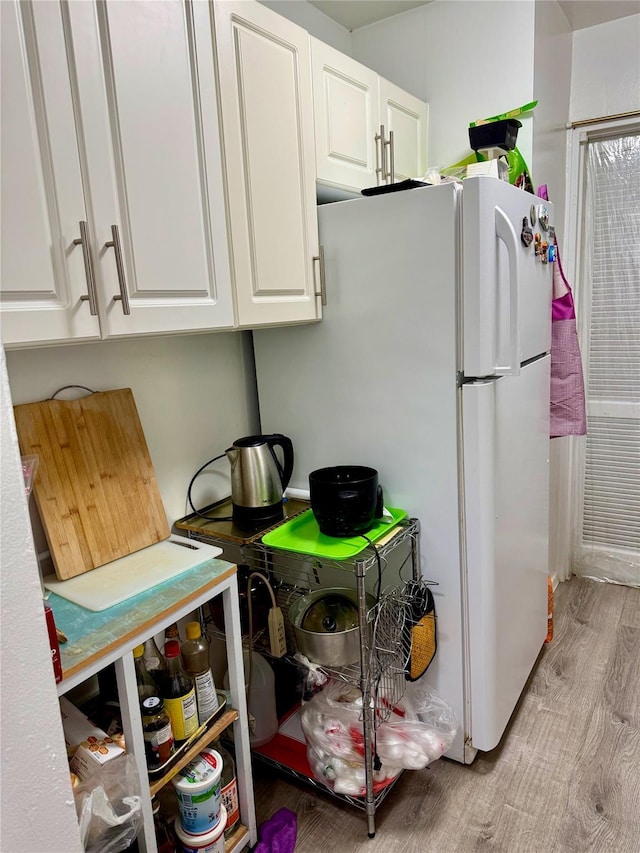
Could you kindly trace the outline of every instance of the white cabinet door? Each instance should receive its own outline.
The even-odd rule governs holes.
[[[365,188],[422,176],[426,170],[427,126],[428,105],[404,91],[346,55],[313,38],[311,43],[314,107],[317,180],[325,185],[356,192]]]
[[[70,3],[66,9],[69,17],[71,69],[77,91],[90,188],[91,217],[105,337],[232,327],[233,317],[215,88],[215,69],[208,5],[180,0],[150,0],[135,2]]]
[[[371,187],[381,182],[379,173],[380,149],[375,137],[379,131],[378,76],[375,72],[315,38],[311,38],[311,46],[317,179],[325,183],[347,189]]]
[[[2,4],[2,325],[5,344],[11,346],[226,328],[234,326],[217,104],[211,21],[207,4],[173,0]],[[82,221],[85,245],[78,243]]]
[[[24,4],[1,2],[1,151],[1,309],[0,328],[5,346],[100,338],[98,316],[92,316],[88,299],[88,284],[83,261],[83,247],[73,242],[80,237],[80,222],[87,221],[70,85],[66,67],[64,34],[58,4]]]
[[[427,143],[427,118],[428,108],[426,103],[409,94],[383,78],[379,78],[380,104],[380,122],[384,126],[386,140],[393,131],[393,141],[387,148],[387,171],[393,173],[393,181],[397,182],[410,178],[419,178],[425,174],[427,165],[426,161]],[[392,157],[393,165],[389,161]]]
[[[230,224],[238,326],[243,327],[313,321],[321,317],[319,274],[318,250],[312,96],[308,33],[257,2],[230,2],[214,3],[215,28]]]

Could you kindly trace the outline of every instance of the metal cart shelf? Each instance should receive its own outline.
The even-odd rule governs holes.
[[[395,781],[374,794],[374,742],[376,728],[388,719],[392,707],[404,696],[406,667],[410,653],[410,644],[405,626],[411,605],[404,592],[405,582],[419,578],[419,523],[417,519],[404,519],[373,545],[367,541],[361,552],[348,560],[336,560],[267,546],[261,540],[267,529],[248,535],[227,520],[220,523],[189,515],[175,525],[190,537],[222,547],[226,558],[249,570],[249,574],[257,572],[269,579],[285,618],[288,656],[292,657],[296,650],[294,633],[288,617],[289,606],[295,598],[315,588],[355,585],[360,625],[370,625],[370,631],[360,631],[360,662],[347,667],[323,668],[328,677],[357,685],[362,693],[365,779],[365,797],[355,797],[337,793],[323,783],[259,753],[258,757],[297,779],[365,811],[369,838],[375,836],[375,812],[393,787]],[[222,502],[202,512],[211,517],[229,515],[230,504]],[[309,508],[309,503],[291,500],[285,507],[289,518]],[[252,637],[253,647],[268,653],[268,641],[258,633]],[[376,603],[372,609],[367,608],[367,593],[374,595]]]

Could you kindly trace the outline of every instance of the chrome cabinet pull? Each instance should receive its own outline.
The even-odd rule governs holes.
[[[325,273],[324,250],[323,246],[319,245],[319,256],[313,256],[314,265],[317,260],[319,266],[320,284],[320,290],[314,293],[315,296],[320,296],[322,306],[326,306],[327,302]]]
[[[380,132],[374,136],[376,147],[376,177],[378,185],[385,182],[386,162],[386,157],[384,133],[384,125],[380,125]],[[378,156],[378,144],[380,147],[380,156]]]
[[[82,247],[84,266],[88,293],[81,296],[80,301],[89,301],[90,315],[98,316],[97,293],[89,240],[87,221],[79,221],[80,233],[80,237],[73,240],[74,245],[81,245]]]
[[[375,144],[376,164],[375,172],[376,176],[376,181],[377,185],[380,185],[380,177],[382,173],[382,169],[380,159],[379,145],[381,138],[380,134],[375,134],[374,139]]]
[[[113,296],[113,301],[122,301],[122,306],[123,314],[127,316],[131,314],[126,282],[118,225],[111,225],[112,240],[105,243],[105,248],[114,248],[116,266],[120,293]]]
[[[384,179],[390,178],[390,182],[392,185],[395,181],[394,152],[394,132],[389,130],[389,139],[382,144],[389,147],[389,157],[390,169],[388,173],[386,170],[386,154],[384,159],[385,165]]]

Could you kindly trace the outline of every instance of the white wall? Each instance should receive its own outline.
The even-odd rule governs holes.
[[[349,31],[334,21],[304,0],[258,0],[264,5],[305,29],[313,36],[346,54],[351,55],[351,36]]]
[[[246,333],[214,333],[207,335],[144,338],[7,352],[7,362],[13,405],[46,399],[65,384],[80,384],[99,391],[129,386],[132,390],[170,524],[187,513],[186,492],[191,475],[206,461],[224,451],[235,438],[253,431],[257,426],[254,392],[253,366]],[[228,464],[222,460],[194,484],[193,498],[213,500],[228,495]]]
[[[0,849],[9,853],[13,851],[47,851],[51,853],[73,853],[81,849],[61,722],[46,627],[35,553],[28,521],[27,507],[3,350],[0,346],[0,549],[2,557],[0,584],[2,606],[1,627],[2,664],[0,668],[1,762],[2,816],[0,827]]]
[[[568,118],[571,92],[572,33],[568,23],[558,4],[552,0],[536,3],[534,90],[539,100],[533,119],[533,176],[536,186],[546,183],[555,208],[555,220],[560,247],[564,248],[566,175],[566,123]],[[570,438],[558,438],[550,442],[550,521],[549,570],[555,582],[570,575],[570,540],[571,510],[569,470]]]
[[[430,62],[428,43],[429,25],[426,7],[420,7],[376,23],[351,31],[352,57],[378,72],[379,74],[422,100],[427,100]]]
[[[640,14],[577,31],[573,34],[573,52],[570,121],[578,121],[615,115],[621,113],[640,110]]]
[[[534,35],[534,1],[487,0],[481,3],[474,0],[436,0],[428,5],[352,32],[353,57],[430,104],[427,164],[441,167],[452,165],[470,152],[468,133],[469,122],[521,106],[533,99]],[[531,121],[524,118],[518,137],[518,147],[531,168]]]
[[[547,184],[550,200],[554,203],[556,228],[562,247],[563,243],[565,212],[567,119],[569,114],[571,90],[572,33],[564,14],[555,0],[545,0],[536,4],[535,27],[534,74],[534,92],[539,101],[533,116],[533,176],[536,186]]]

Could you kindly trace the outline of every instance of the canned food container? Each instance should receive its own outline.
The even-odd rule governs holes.
[[[183,853],[225,853],[225,843],[224,832],[227,820],[227,815],[223,804],[220,811],[220,818],[218,823],[214,829],[206,833],[198,835],[194,835],[185,831],[180,821],[180,816],[176,816],[174,827],[176,835],[180,842]]]
[[[205,748],[172,779],[179,806],[181,827],[189,834],[197,834],[209,833],[220,824],[221,808],[221,778],[223,762],[219,753],[211,748]]]

